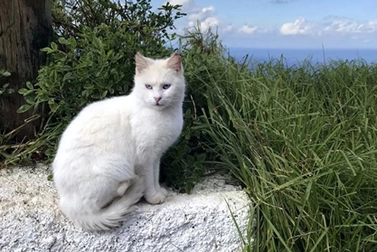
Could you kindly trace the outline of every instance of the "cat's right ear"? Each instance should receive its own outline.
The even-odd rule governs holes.
[[[145,69],[148,67],[148,59],[143,56],[143,55],[138,52],[137,52],[135,56],[136,70],[139,74],[140,73]]]

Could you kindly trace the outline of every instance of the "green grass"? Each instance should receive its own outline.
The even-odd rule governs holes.
[[[221,69],[214,74],[212,66],[208,66],[207,76],[212,78],[203,78],[204,72],[192,79],[201,80],[206,89],[205,94],[207,105],[202,111],[201,122],[195,127],[206,136],[206,145],[217,155],[212,163],[214,166],[229,170],[244,186],[251,199],[254,211],[255,225],[247,235],[245,250],[262,251],[377,251],[377,65],[367,65],[363,60],[343,62],[332,62],[327,66],[313,66],[307,63],[289,68],[284,67],[283,59],[255,65],[251,71],[244,65],[236,65],[232,59],[220,56],[215,69]],[[253,244],[249,244],[252,236],[255,240]]]

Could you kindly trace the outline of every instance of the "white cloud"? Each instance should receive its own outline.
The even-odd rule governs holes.
[[[370,33],[377,32],[377,21],[369,21],[365,23],[360,23],[354,20],[346,18],[336,17],[331,17],[329,22],[326,23],[324,28],[322,29],[326,32],[332,32],[339,33],[344,35],[348,34],[363,33]]]
[[[342,35],[359,34],[365,34],[377,32],[377,20],[370,21],[362,23],[348,18],[330,16],[321,21],[316,23],[307,21],[304,17],[300,17],[293,22],[284,23],[279,30],[282,35],[311,35],[320,36],[325,34],[330,35],[338,34]]]
[[[202,21],[214,15],[215,8],[212,6],[208,6],[210,7],[205,7],[197,10],[188,16],[191,21],[198,21],[196,20]]]
[[[293,22],[284,23],[280,28],[280,33],[283,35],[290,35],[305,34],[309,34],[313,29],[313,25],[307,22],[304,18],[300,17]]]
[[[336,19],[338,20],[334,20],[328,25],[324,28],[324,31],[336,32],[341,33],[354,33],[362,30],[363,26],[354,21],[346,19]]]
[[[229,33],[229,32],[233,32],[234,28],[234,26],[232,25],[228,25],[222,29],[222,32]]]
[[[251,34],[255,32],[258,28],[259,27],[248,25],[242,25],[244,26],[240,27],[238,31],[241,33],[247,34]]]
[[[178,29],[186,28],[195,27],[199,25],[200,31],[205,31],[210,28],[218,28],[219,33],[224,33],[229,34],[233,33],[244,34],[252,34],[256,32],[265,32],[262,30],[255,26],[251,25],[235,26],[232,24],[223,24],[220,18],[216,14],[216,10],[215,6],[211,5],[207,6],[199,5],[199,1],[191,0],[173,0],[168,2],[172,4],[178,4],[182,5],[181,10],[188,15],[179,21],[186,21],[186,23],[178,26]]]
[[[182,5],[182,9],[189,7],[194,4],[194,0],[172,0],[168,2],[172,5]]]
[[[177,29],[181,31],[185,28],[198,27],[203,31],[213,27],[219,26],[220,22],[220,19],[216,17],[215,12],[215,7],[211,5],[203,7],[196,4],[195,0],[173,0],[168,2],[173,5],[177,4],[182,5],[181,11],[188,15],[180,20],[181,25],[177,25]],[[184,25],[181,21],[186,22]]]
[[[372,20],[374,21],[369,21],[367,24],[369,27],[375,31],[377,30],[377,20]]]
[[[188,25],[190,27],[196,26],[199,22],[199,26],[202,31],[204,31],[212,27],[218,26],[220,24],[220,20],[214,15],[215,10],[214,6],[207,6],[209,7],[204,7],[200,8],[196,7],[191,10],[191,14],[188,15],[189,22]]]
[[[208,29],[213,27],[217,27],[219,25],[220,21],[218,18],[214,17],[209,17],[202,20],[196,19],[196,21],[193,20],[188,23],[190,24],[188,24],[190,27],[197,26],[198,22],[199,23],[199,27],[201,31],[206,31]]]

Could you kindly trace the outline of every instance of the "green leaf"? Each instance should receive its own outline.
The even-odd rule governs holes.
[[[17,113],[23,113],[29,110],[30,110],[31,106],[32,105],[26,104],[22,105],[17,111]]]
[[[73,72],[69,72],[65,74],[63,78],[63,82],[65,82],[65,81],[73,79]]]
[[[29,93],[31,91],[25,88],[22,88],[18,90],[18,93],[22,95],[25,95]]]
[[[106,97],[106,96],[108,92],[106,89],[101,95],[101,99]]]
[[[34,87],[32,83],[30,82],[26,82],[27,89],[28,87],[30,90],[34,89]]]
[[[48,101],[49,107],[53,113],[54,112],[57,110],[58,106],[54,101],[50,100],[51,101]]]
[[[48,54],[54,51],[49,47],[46,47],[41,49],[42,52],[46,52]]]
[[[5,76],[3,77],[7,77],[11,76],[11,73],[7,71],[3,71],[5,72],[1,72],[0,75]]]
[[[51,48],[53,51],[57,51],[58,47],[56,43],[52,42],[51,44]]]
[[[64,45],[68,45],[69,43],[69,41],[62,37],[61,36],[58,40],[59,43]]]
[[[24,98],[27,103],[31,105],[31,104],[35,104],[34,96],[25,95]],[[31,92],[33,91],[29,91],[29,93]],[[38,98],[41,99],[41,97]]]
[[[97,38],[94,38],[92,42],[93,42],[93,45],[97,48],[102,48],[103,46],[102,40],[96,37]]]
[[[107,57],[108,59],[112,57],[114,53],[114,51],[113,50],[109,50],[107,53]]]
[[[75,39],[72,37],[69,38],[69,43],[71,47],[72,48],[76,48],[77,44]]]

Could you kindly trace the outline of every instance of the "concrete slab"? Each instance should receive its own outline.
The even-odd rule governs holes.
[[[40,165],[33,168],[27,167],[16,167],[0,174],[0,251],[117,251],[148,252],[161,251],[166,252],[185,251],[202,252],[221,251],[228,252],[241,250],[242,246],[240,239],[226,202],[228,203],[242,232],[245,233],[249,215],[250,202],[246,194],[236,187],[226,184],[222,175],[207,179],[202,183],[196,186],[191,195],[169,192],[166,202],[160,205],[150,205],[144,202],[138,203],[135,211],[131,213],[121,227],[105,232],[91,232],[85,231],[75,226],[62,215],[58,208],[57,194],[52,182],[47,179],[49,172],[45,166]]]

